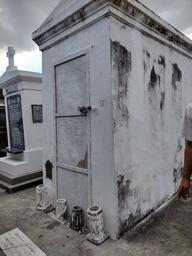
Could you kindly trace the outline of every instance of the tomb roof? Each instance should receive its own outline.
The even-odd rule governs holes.
[[[25,81],[40,82],[42,81],[42,75],[43,74],[34,72],[18,70],[14,70],[12,71],[8,71],[4,72],[4,73],[0,78],[0,88],[2,89],[7,86],[12,84],[17,83],[21,81]]]
[[[149,29],[154,31],[161,35],[165,38],[188,51],[192,52],[192,41],[187,37],[164,20],[152,11],[137,0],[62,0],[59,4],[46,19],[40,27],[33,34],[33,40],[39,45],[41,45],[47,41],[65,30],[78,22],[82,21],[92,13],[100,9],[105,6],[110,6],[122,11],[130,17],[145,26]],[[108,14],[112,16],[112,11],[108,9]]]

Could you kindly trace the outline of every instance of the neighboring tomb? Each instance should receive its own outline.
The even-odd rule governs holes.
[[[6,157],[0,159],[0,186],[4,188],[8,191],[13,191],[19,188],[26,186],[31,183],[38,183],[42,178],[42,126],[42,78],[41,74],[32,72],[18,70],[14,65],[14,56],[15,52],[13,48],[9,46],[7,56],[9,59],[9,64],[5,73],[0,77],[0,87],[3,91],[6,108],[6,116],[8,135],[8,148],[6,149],[7,155]]]
[[[44,160],[45,184],[48,184],[52,202],[55,204],[57,198],[65,198],[69,207],[69,215],[74,204],[83,208],[85,217],[88,206],[97,205],[103,209],[105,228],[112,238],[116,239],[124,232],[131,229],[142,220],[170,198],[176,191],[180,177],[183,161],[183,140],[181,140],[181,129],[185,106],[192,100],[192,42],[186,37],[136,0],[97,0],[63,0],[37,31],[33,32],[33,38],[43,52],[44,85],[46,89],[44,93],[44,119],[45,123]]]

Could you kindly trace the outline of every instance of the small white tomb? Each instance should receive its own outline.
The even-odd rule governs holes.
[[[17,68],[14,64],[14,56],[15,52],[12,47],[8,47],[7,57],[10,61],[5,73],[0,77],[0,87],[3,91],[6,109],[6,118],[8,134],[8,141],[7,156],[0,159],[0,186],[9,191],[13,191],[24,186],[26,186],[30,183],[36,183],[42,179],[42,125],[43,120],[42,117],[42,75],[39,73],[17,70]]]

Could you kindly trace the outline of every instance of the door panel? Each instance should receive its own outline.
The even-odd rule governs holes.
[[[88,132],[87,115],[84,115],[78,112],[78,107],[87,106],[89,102],[89,98],[87,81],[87,77],[86,56],[84,55],[56,66],[56,111],[57,109],[56,118],[56,161],[60,164],[65,164],[77,167],[87,168],[87,134]]]
[[[57,118],[57,125],[56,123],[57,131],[57,149],[56,147],[57,155],[57,162],[61,164],[73,165],[74,166],[79,167],[81,161],[85,159],[86,155],[87,145],[87,117],[85,116],[78,116],[74,117],[75,116],[71,117]]]
[[[56,109],[57,113],[63,113],[64,110],[67,114],[68,113],[72,111],[77,111],[77,106],[83,106],[87,104],[87,91],[86,74],[87,70],[86,65],[86,60],[85,56],[82,56],[75,59],[69,61],[56,67],[56,100],[57,98],[56,105]]]
[[[69,214],[71,214],[71,210],[73,206],[77,205],[81,207],[86,211],[89,205],[88,204],[88,176],[84,174],[80,173],[73,172],[67,169],[58,167],[58,179],[61,185],[62,183],[63,185],[58,187],[58,198],[64,198],[67,200],[68,210]],[[85,223],[86,225],[86,216],[84,213],[83,215]]]
[[[57,187],[57,196],[66,199],[68,203],[69,209],[74,205],[77,204],[85,209],[88,207],[88,172],[90,153],[90,147],[88,143],[89,133],[90,135],[89,114],[80,112],[78,108],[83,106],[85,107],[89,106],[89,91],[88,74],[87,55],[85,54],[55,66],[55,83],[56,111],[55,115],[56,133],[56,149],[55,151],[56,155]]]

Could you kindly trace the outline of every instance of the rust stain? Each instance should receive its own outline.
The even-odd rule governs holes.
[[[77,166],[77,167],[85,169],[87,169],[88,163],[87,149],[86,148],[85,158],[82,160],[80,160]]]

